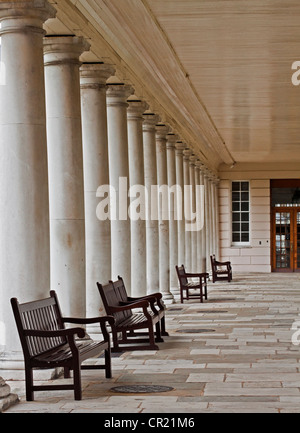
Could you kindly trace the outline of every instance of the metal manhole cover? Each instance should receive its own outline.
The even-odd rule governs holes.
[[[168,386],[156,385],[128,385],[124,386],[119,386],[111,388],[111,392],[112,391],[123,393],[148,393],[165,392],[173,390],[174,388]]]
[[[213,329],[179,329],[181,330],[176,330],[176,332],[181,333],[200,333],[211,332],[215,332],[215,330]]]

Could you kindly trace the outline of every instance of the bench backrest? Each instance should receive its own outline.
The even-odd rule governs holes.
[[[117,281],[111,281],[104,285],[97,283],[98,289],[107,315],[111,315],[115,318],[116,324],[117,324],[132,315],[132,311],[128,310],[119,312],[112,312],[110,307],[117,307],[122,306],[121,302],[127,302],[127,294],[125,286],[122,278],[119,276]]]
[[[181,265],[179,268],[176,264],[176,270],[177,274],[180,284],[185,285],[188,283],[188,279],[187,279],[185,270],[184,265]]]
[[[25,358],[30,358],[62,345],[66,343],[66,337],[50,337],[24,336],[24,330],[34,330],[47,331],[63,329],[65,328],[61,319],[61,313],[57,297],[54,291],[51,291],[49,298],[34,301],[20,304],[16,298],[11,298],[11,303],[21,343]]]

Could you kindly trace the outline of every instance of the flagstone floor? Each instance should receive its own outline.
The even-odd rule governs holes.
[[[208,300],[201,304],[195,300],[181,304],[177,302],[167,306],[167,329],[170,335],[159,345],[160,351],[144,351],[124,352],[112,358],[113,379],[104,379],[104,371],[82,371],[83,397],[82,401],[74,401],[72,391],[36,392],[34,402],[25,402],[23,372],[0,372],[2,376],[11,387],[11,391],[18,394],[20,402],[7,409],[5,413],[33,412],[38,413],[78,413],[82,412],[127,413],[225,413],[251,412],[300,413],[300,346],[296,344],[300,338],[300,296],[300,274],[262,274],[234,275],[234,280],[230,283],[225,282],[209,283]],[[117,386],[134,384],[153,385],[164,385],[174,388],[168,392],[152,393],[119,393],[111,389]],[[69,379],[55,379],[65,382]]]

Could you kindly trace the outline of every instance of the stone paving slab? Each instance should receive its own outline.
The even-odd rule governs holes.
[[[25,402],[24,371],[0,371],[1,375],[10,387],[12,393],[18,394],[20,402],[7,408],[3,413],[164,413],[300,413],[300,346],[292,345],[293,323],[300,320],[300,274],[294,274],[241,274],[234,276],[232,283],[222,282],[215,283],[209,282],[208,289],[209,299],[202,304],[195,300],[168,305],[166,323],[170,336],[165,338],[165,343],[159,343],[160,350],[125,352],[112,359],[113,379],[105,379],[103,371],[82,371],[83,400],[74,402],[72,391],[36,392],[34,402]],[[115,385],[145,384],[164,385],[174,388],[168,392],[136,394],[121,394],[111,390]],[[48,378],[35,372],[39,383],[52,382]],[[55,380],[65,384],[67,379],[60,378]]]

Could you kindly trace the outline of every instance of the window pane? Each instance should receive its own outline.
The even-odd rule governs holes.
[[[232,192],[232,201],[240,201],[240,193],[238,192]]]
[[[249,224],[247,223],[242,223],[241,226],[241,230],[244,232],[248,232],[249,230]]]
[[[249,203],[247,202],[242,202],[241,205],[241,210],[244,211],[249,211]]]
[[[240,231],[240,225],[241,227],[240,223],[234,223],[233,222],[232,227],[233,232],[237,232]]]
[[[236,221],[234,222],[240,221],[241,215],[239,212],[234,212],[232,215],[232,221]]]
[[[232,205],[232,210],[235,211],[240,211],[240,203],[238,202],[233,202]]]
[[[241,182],[241,190],[244,191],[249,191],[249,182]]]
[[[241,241],[244,242],[249,242],[249,233],[245,233],[247,232],[241,234]]]
[[[241,200],[244,201],[249,201],[249,193],[247,192],[242,192],[241,195]]]
[[[232,237],[233,242],[240,242],[240,233],[234,233],[233,232]]]
[[[245,212],[241,213],[241,221],[246,222],[250,221],[249,220],[249,214],[248,212]]]
[[[240,182],[232,182],[232,191],[239,191],[240,189]]]

